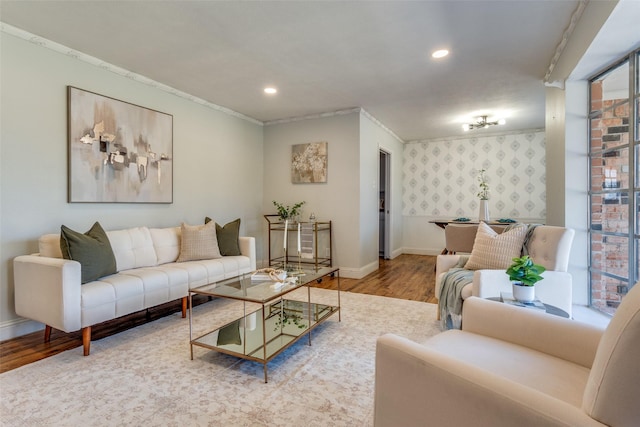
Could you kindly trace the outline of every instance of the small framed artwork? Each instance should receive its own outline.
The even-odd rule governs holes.
[[[69,86],[68,91],[68,203],[173,203],[173,116],[112,98]]]
[[[292,146],[292,156],[291,171],[292,183],[327,183],[328,142],[316,142],[314,143],[300,144]]]

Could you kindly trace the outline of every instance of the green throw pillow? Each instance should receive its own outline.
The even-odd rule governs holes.
[[[216,223],[216,232],[218,243],[218,245],[221,255],[226,256],[236,256],[241,255],[239,244],[239,239],[240,217],[234,221],[228,223],[222,227]],[[205,224],[209,223],[212,219],[206,216],[205,220]]]
[[[77,261],[81,264],[81,280],[82,284],[96,280],[101,277],[117,273],[116,260],[108,238],[100,224],[97,222],[84,234],[75,231],[63,225],[61,227],[60,247],[64,258]]]

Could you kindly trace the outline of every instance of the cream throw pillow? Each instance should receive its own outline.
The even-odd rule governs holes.
[[[470,257],[464,268],[469,270],[490,269],[507,269],[512,263],[512,258],[520,257],[523,245],[527,232],[527,226],[522,224],[500,234],[496,232],[484,222],[480,222]]]
[[[182,223],[181,228],[181,239],[180,254],[176,262],[208,259],[221,258],[217,240],[215,222],[212,221],[205,225],[193,226]]]

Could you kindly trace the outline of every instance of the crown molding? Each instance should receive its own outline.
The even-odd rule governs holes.
[[[7,34],[24,40],[41,47],[46,48],[74,59],[94,66],[168,93],[231,116],[262,126],[263,122],[230,109],[210,102],[203,99],[179,90],[146,77],[106,62],[98,58],[88,55],[52,41],[4,23],[0,21],[0,31]]]
[[[476,138],[480,138],[502,136],[517,135],[542,132],[546,132],[544,128],[535,128],[533,129],[526,129],[514,131],[499,132],[476,134],[469,134],[469,136],[464,137],[462,136],[448,137],[429,139],[414,140],[406,142],[406,144],[423,143],[428,143],[448,141],[467,140]]]
[[[360,107],[352,108],[321,113],[286,118],[267,121],[263,122],[265,126],[290,123],[300,121],[339,116],[358,113],[366,117],[401,143],[405,142],[391,130],[364,109]]]
[[[552,84],[555,87],[560,87],[554,84],[556,83],[550,81],[550,77],[558,62],[565,48],[567,43],[583,13],[589,0],[580,0],[571,17],[569,24],[565,30],[552,58],[547,71],[544,77],[543,82]]]
[[[218,105],[133,72],[106,62],[100,59],[31,33],[0,21],[0,32],[10,35],[77,60],[116,74],[187,100],[217,111],[242,119],[261,126],[265,126],[344,115],[355,113],[360,113],[401,143],[406,143],[399,136],[368,112],[361,107],[356,107],[340,110],[267,121],[263,122],[225,107]]]
[[[305,115],[273,120],[265,121],[264,124],[266,126],[289,123],[300,121],[331,117],[351,114],[360,112],[362,108],[358,107],[354,107],[354,108],[314,114]]]
[[[377,119],[368,112],[362,108],[361,109],[361,114],[368,118],[377,125],[381,128],[398,141],[403,144],[406,142],[403,140],[398,136],[390,129]]]

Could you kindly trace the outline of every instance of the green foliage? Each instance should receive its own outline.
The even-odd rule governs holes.
[[[486,177],[486,171],[487,170],[483,169],[479,171],[478,178],[480,191],[477,193],[477,197],[481,200],[488,200],[489,198],[489,186]]]
[[[276,331],[290,324],[294,324],[297,328],[302,329],[306,328],[306,324],[302,316],[293,312],[290,312],[286,307],[283,311],[278,314],[278,318],[275,324],[274,331]]]
[[[534,263],[528,255],[521,257],[512,259],[513,263],[506,271],[506,273],[511,281],[521,282],[525,286],[534,286],[535,283],[543,279],[541,275],[546,269],[542,266]]]
[[[305,203],[305,201],[299,202],[291,206],[287,205],[285,206],[279,203],[274,200],[273,203],[277,210],[278,215],[284,220],[292,218],[300,214],[300,209]]]

